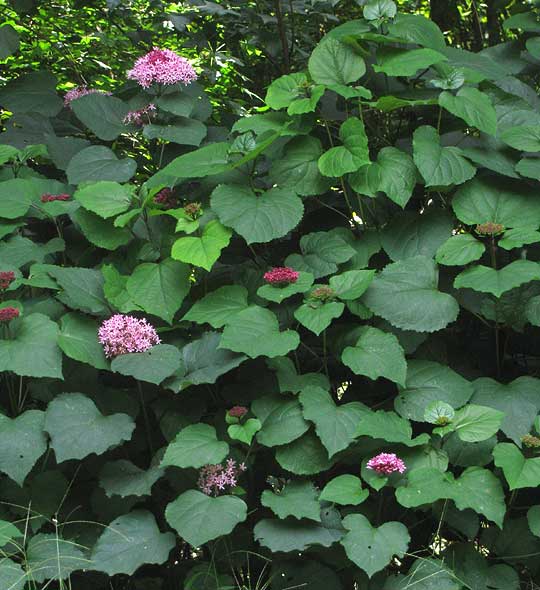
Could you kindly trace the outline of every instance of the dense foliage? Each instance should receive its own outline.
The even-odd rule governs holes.
[[[534,8],[493,20],[492,2],[475,21],[487,31],[477,38],[457,28],[445,33],[421,11],[400,12],[391,0],[372,0],[360,8],[356,2],[246,2],[244,6],[197,1],[192,9],[145,3],[43,7],[17,0],[0,30],[0,54],[6,81],[0,89],[3,131],[0,137],[0,503],[0,590],[180,590],[407,590],[532,590],[540,586],[540,388],[538,351],[540,320],[540,99],[537,91],[540,60],[540,16]],[[181,49],[163,26],[164,16],[188,40]],[[41,31],[51,29],[57,37],[42,41],[29,20]],[[102,46],[83,31],[103,29]]]

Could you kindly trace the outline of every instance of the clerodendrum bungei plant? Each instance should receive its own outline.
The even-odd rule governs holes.
[[[216,120],[194,64],[172,51],[157,49],[134,57],[134,65],[117,88],[76,87],[60,97],[55,78],[44,70],[23,75],[0,88],[0,103],[6,114],[0,149],[0,330],[1,407],[0,424],[0,589],[5,589],[321,590],[531,590],[540,584],[540,380],[537,376],[540,315],[540,101],[537,91],[540,56],[540,26],[534,11],[508,20],[507,30],[522,29],[513,41],[475,54],[447,45],[439,27],[421,15],[397,14],[393,2],[377,0],[358,10],[358,19],[335,26],[314,48],[304,69],[276,79],[267,89],[266,108],[237,120],[230,130]]]

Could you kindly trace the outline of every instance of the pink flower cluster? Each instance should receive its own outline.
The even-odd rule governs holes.
[[[403,473],[406,469],[404,462],[393,453],[380,453],[368,461],[366,467],[377,472],[378,474],[385,475],[389,475],[394,472],[398,471],[399,473]]]
[[[298,272],[289,267],[276,267],[265,273],[263,277],[266,283],[273,285],[282,286],[288,285],[296,282],[299,276]]]
[[[72,101],[82,97],[89,94],[102,93],[107,95],[111,95],[111,93],[96,89],[89,88],[85,85],[81,86],[77,86],[73,88],[66,93],[64,97],[64,106],[69,108]]]
[[[228,487],[236,487],[238,478],[242,472],[247,469],[245,464],[241,463],[237,466],[236,462],[232,459],[227,459],[225,467],[221,464],[211,465],[207,465],[202,468],[199,473],[198,485],[200,490],[207,495],[217,496]]]
[[[6,323],[16,318],[20,315],[19,309],[12,307],[7,307],[0,310],[0,323]]]
[[[240,418],[247,414],[249,409],[243,406],[235,406],[228,410],[228,416]]]
[[[144,88],[148,88],[154,83],[170,85],[180,82],[187,85],[197,79],[197,74],[189,61],[168,49],[163,49],[155,48],[147,54],[137,59],[132,69],[128,71],[127,76],[130,79],[136,80],[139,85]]]
[[[137,126],[141,126],[146,123],[150,122],[150,119],[156,109],[155,104],[151,103],[147,105],[147,106],[137,110],[129,111],[122,121],[126,124],[133,124]]]
[[[178,202],[177,198],[174,194],[173,190],[169,188],[162,188],[154,197],[154,202],[157,204],[162,205],[164,209],[172,209],[178,206]]]
[[[8,289],[11,284],[15,279],[15,273],[12,271],[4,271],[0,272],[0,290],[4,291],[4,290]]]
[[[42,195],[40,199],[42,203],[52,202],[57,201],[68,201],[71,197],[69,194],[65,193],[58,194],[54,195],[46,193]]]
[[[103,322],[98,332],[99,341],[103,346],[105,354],[107,358],[112,358],[122,354],[144,352],[161,342],[154,328],[148,323],[146,319],[140,319],[127,315],[117,314]]]

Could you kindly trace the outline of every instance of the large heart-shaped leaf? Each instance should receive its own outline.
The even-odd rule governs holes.
[[[333,147],[321,156],[318,161],[319,169],[322,175],[329,177],[338,177],[348,173],[354,172],[364,165],[370,163],[369,156],[368,141],[363,122],[355,117],[349,117],[342,125],[340,129],[340,139],[344,145]]]
[[[257,417],[261,421],[262,427],[257,436],[257,440],[262,444],[266,446],[274,446],[287,444],[300,437],[308,430],[309,425],[304,419],[301,406],[297,399],[281,395],[270,395],[259,398],[252,404],[252,411]]]
[[[118,159],[114,152],[110,149],[104,146],[91,146],[78,151],[70,160],[67,166],[66,173],[70,184],[77,184],[88,181],[96,182],[103,181],[127,182],[135,174],[137,167],[136,161],[130,158]]]
[[[493,106],[488,96],[474,87],[463,87],[458,91],[456,95],[446,91],[442,92],[439,97],[439,105],[456,116],[464,120],[467,124],[480,130],[488,134],[495,135],[497,128],[497,115]]]
[[[70,105],[79,120],[102,140],[110,141],[115,139],[122,133],[126,132],[126,127],[124,119],[129,110],[129,106],[118,98],[107,95],[103,93],[92,93],[72,101]]]
[[[7,83],[0,91],[0,102],[4,108],[14,113],[38,113],[44,117],[53,117],[59,113],[62,108],[62,101],[56,92],[56,88],[57,80],[52,74],[46,71],[34,71],[25,74]]]
[[[412,436],[413,432],[409,421],[399,416],[393,412],[388,412],[381,410],[374,412],[366,409],[362,414],[359,422],[355,431],[355,436],[368,436],[376,439],[380,439],[392,443],[397,443],[412,447],[426,444],[429,440],[429,436],[424,433],[414,438]]]
[[[402,49],[387,47],[382,47],[377,52],[377,63],[373,67],[376,72],[381,72],[391,76],[412,76],[420,70],[424,70],[432,65],[448,60],[446,56],[439,52],[429,48],[415,49]]]
[[[161,467],[172,466],[182,468],[189,468],[187,467],[199,468],[207,464],[215,464],[219,463],[227,456],[229,449],[227,443],[218,440],[216,434],[215,427],[202,423],[188,426],[182,429],[176,437],[169,445],[161,462]]]
[[[128,353],[120,355],[114,358],[111,363],[111,370],[124,375],[131,376],[140,381],[146,381],[158,385],[177,371],[181,366],[181,354],[178,348],[172,345],[164,344],[159,344],[144,352],[136,353]]]
[[[333,85],[333,84],[346,85],[356,81],[365,73],[366,69],[364,61],[360,55],[356,53],[352,47],[333,38],[328,37],[318,44],[312,53],[308,63],[309,72],[313,80],[318,84]]]
[[[109,369],[109,363],[105,357],[102,345],[98,342],[98,324],[90,318],[76,312],[72,312],[64,315],[61,319],[61,329],[58,339],[58,345],[66,355],[73,359],[87,364],[99,369]]]
[[[267,490],[263,491],[261,498],[261,504],[266,507],[270,508],[281,520],[291,516],[298,519],[304,518],[320,522],[321,518],[320,514],[321,507],[318,501],[318,492],[311,482],[298,480],[293,480],[277,493]]]
[[[26,214],[32,202],[32,197],[33,191],[31,183],[27,180],[20,178],[14,178],[0,182],[0,217],[6,219],[15,219]]]
[[[87,569],[91,563],[76,542],[63,538],[58,534],[40,534],[32,536],[26,549],[25,561],[29,576],[34,582],[39,584],[47,580],[65,580],[73,571]]]
[[[231,285],[222,287],[206,295],[197,301],[189,311],[184,315],[183,319],[201,324],[206,323],[210,324],[213,328],[220,328],[232,321],[235,314],[247,308],[247,291],[244,286],[236,285]]]
[[[106,463],[100,472],[99,477],[100,486],[104,489],[108,497],[118,496],[122,497],[137,496],[150,496],[152,487],[160,477],[164,476],[164,470],[153,465],[146,471],[140,468],[128,460],[121,459],[119,460]]]
[[[121,185],[116,182],[110,181],[102,181],[87,185],[75,192],[74,198],[81,203],[84,208],[96,214],[105,219],[112,217],[124,212],[129,208],[131,201],[131,193],[129,187]]]

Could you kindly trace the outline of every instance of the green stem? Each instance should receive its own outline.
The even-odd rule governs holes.
[[[137,379],[137,386],[141,408],[145,424],[145,428],[147,440],[151,458],[152,458],[154,454],[152,442],[151,437],[150,423],[143,394],[141,384]]]

